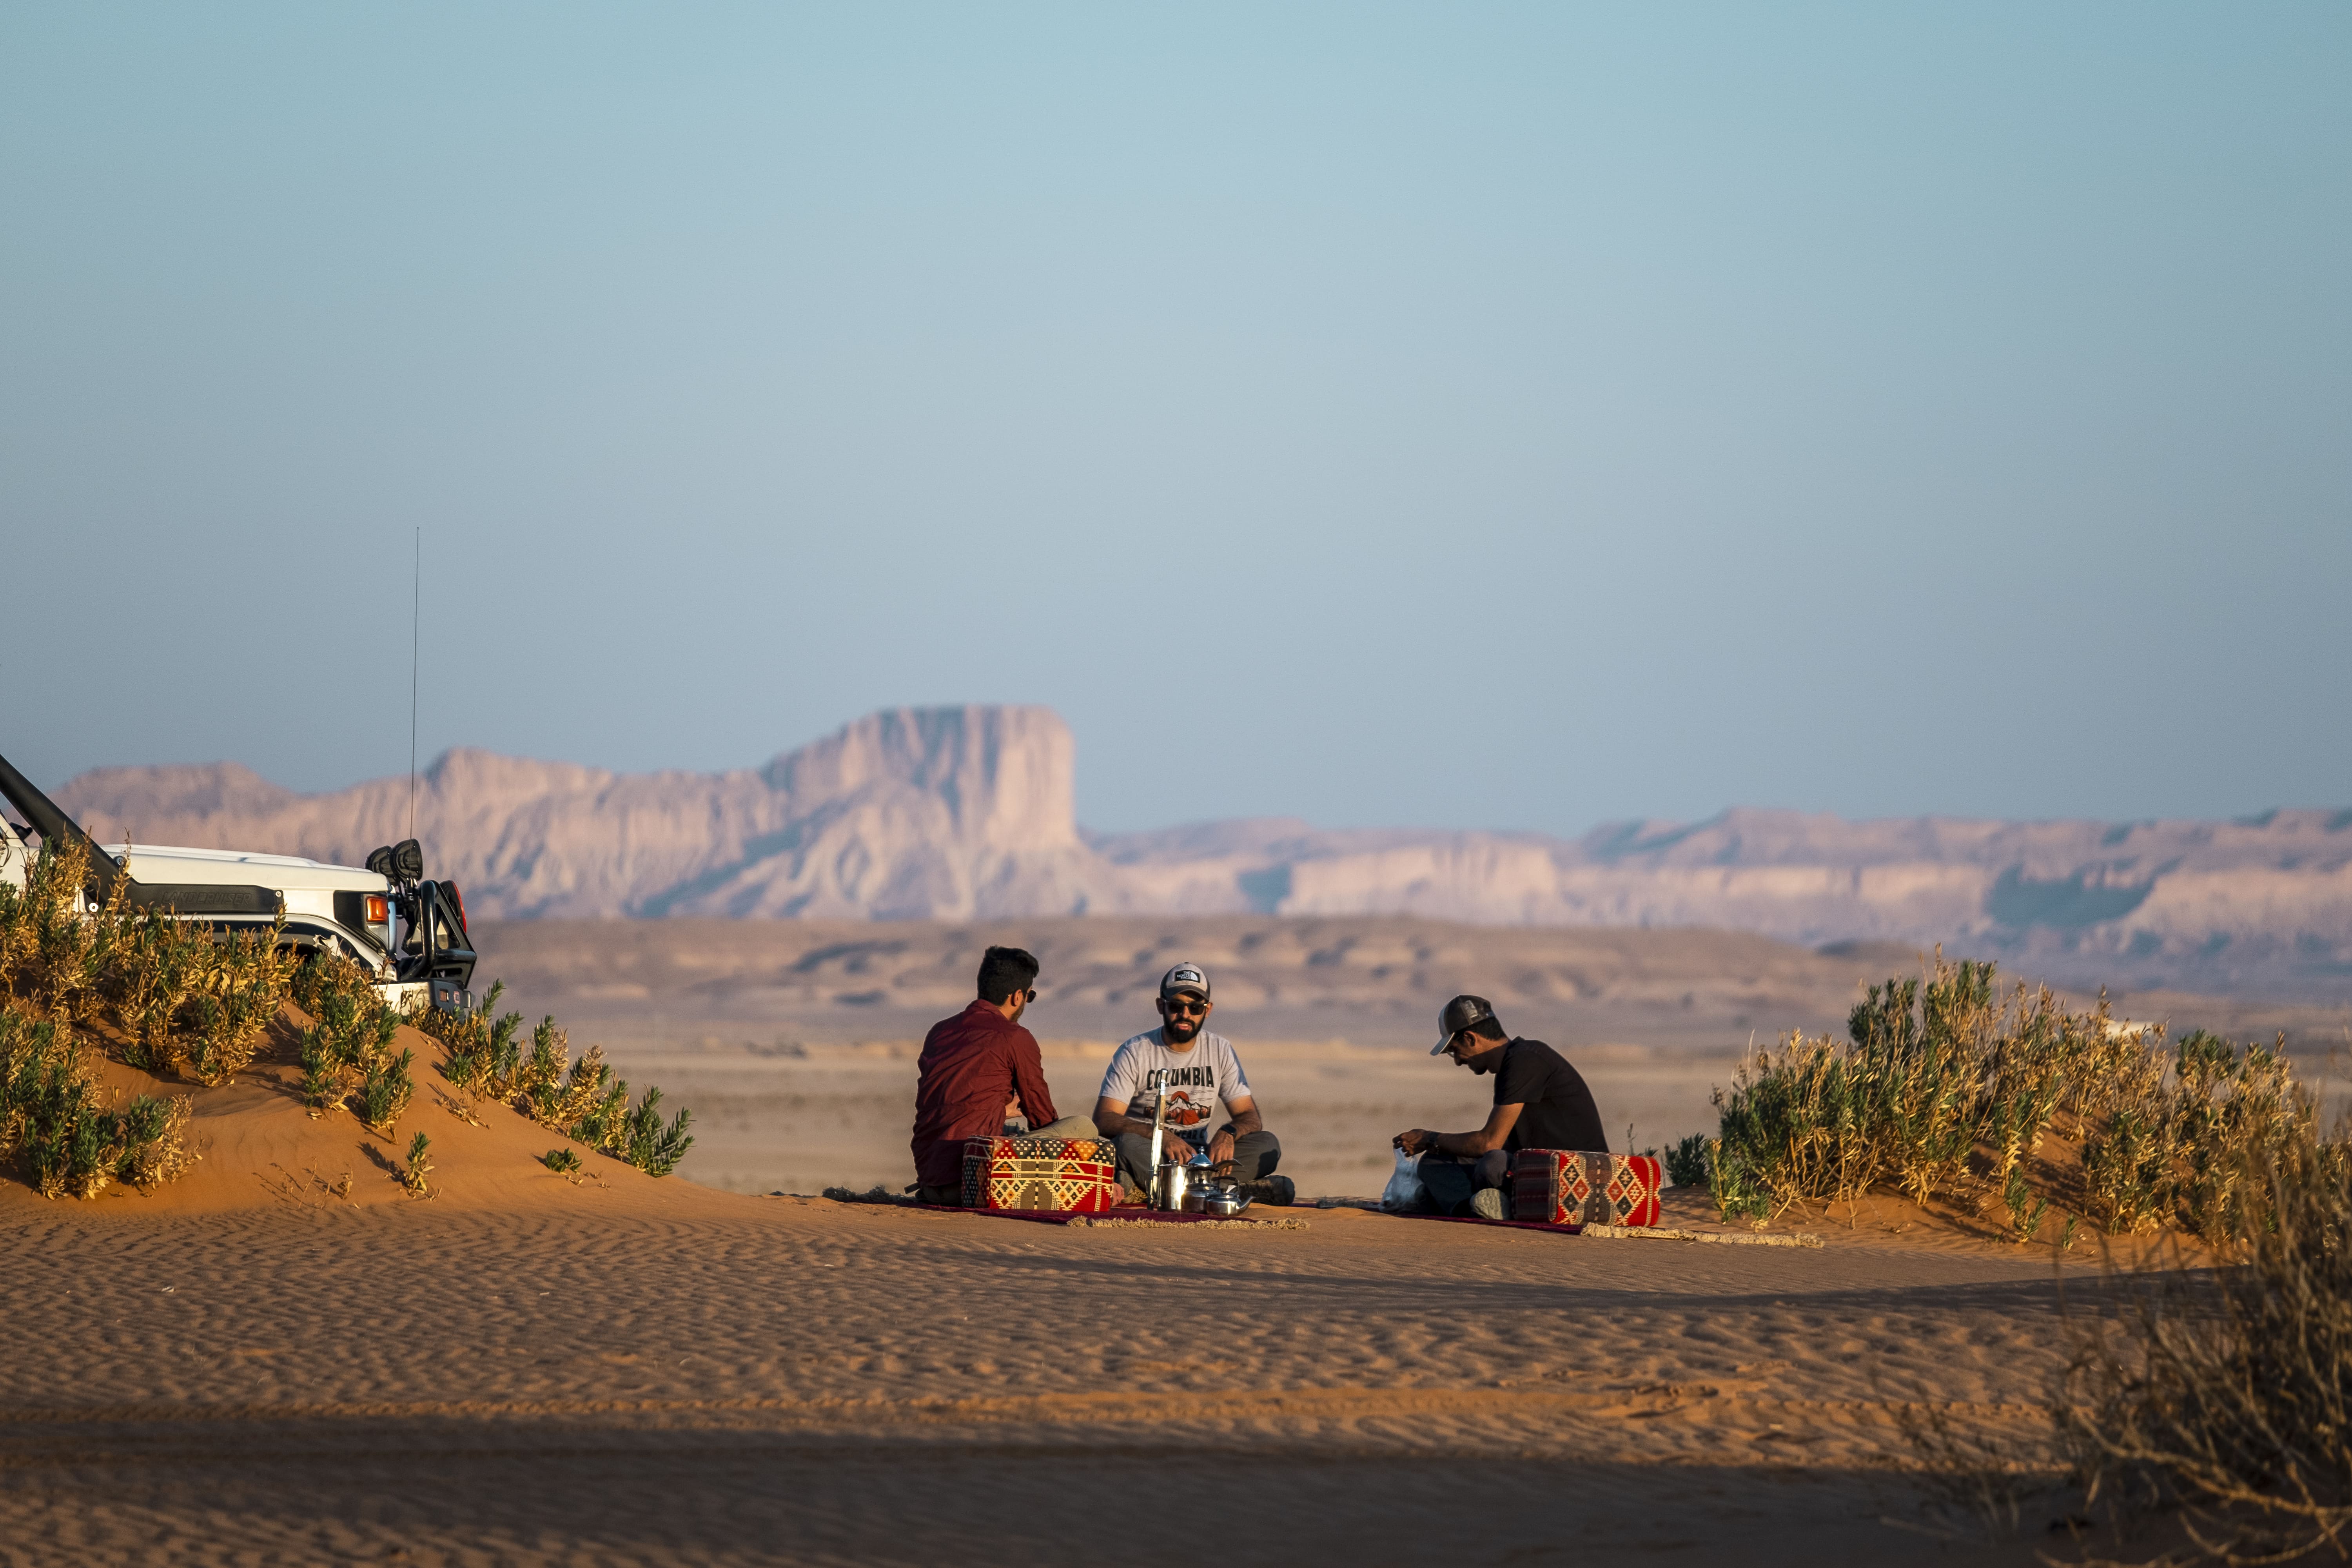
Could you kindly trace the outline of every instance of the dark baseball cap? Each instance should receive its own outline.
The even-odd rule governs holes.
[[[1486,998],[1465,994],[1454,997],[1441,1012],[1442,1037],[1431,1052],[1432,1056],[1443,1055],[1455,1035],[1475,1025],[1495,1018],[1492,1007]]]
[[[1164,974],[1160,986],[1160,994],[1162,997],[1188,992],[1205,1001],[1211,1000],[1210,983],[1204,970],[1196,963],[1180,963],[1172,967]]]

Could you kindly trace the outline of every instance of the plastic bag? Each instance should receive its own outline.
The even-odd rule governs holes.
[[[1396,1165],[1381,1196],[1381,1208],[1394,1213],[1411,1212],[1425,1205],[1425,1192],[1418,1169],[1420,1156],[1416,1153],[1408,1153],[1401,1149],[1396,1151]]]

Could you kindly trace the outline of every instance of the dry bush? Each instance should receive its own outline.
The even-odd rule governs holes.
[[[2216,1237],[2245,1218],[2241,1171],[2309,1131],[2315,1107],[2310,1093],[2292,1082],[2283,1049],[2239,1048],[2200,1031],[2167,1052],[2161,1028],[2116,1026],[2103,996],[2092,1010],[2068,1013],[2046,989],[1998,994],[1993,964],[1946,962],[1939,953],[1925,979],[1874,985],[1850,1018],[1847,1040],[1795,1036],[1743,1061],[1730,1092],[1717,1091],[1721,1129],[1707,1151],[1709,1184],[1724,1215],[1769,1218],[1803,1202],[1850,1203],[1874,1190],[1894,1189],[1918,1203],[1940,1196],[1982,1211],[2005,1210],[2011,1234],[2021,1242],[2038,1237],[2055,1200],[2072,1205],[2068,1229],[2084,1215],[2112,1235],[2170,1226]],[[2063,1186],[2042,1151],[2053,1137],[2079,1143],[2079,1181]]]
[[[2146,1268],[2116,1276],[2129,1298],[2120,1320],[2091,1319],[2052,1412],[2092,1502],[2119,1526],[2144,1510],[2179,1509],[2189,1538],[2207,1560],[2234,1564],[2283,1562],[2324,1550],[2345,1557],[2352,1532],[2352,1167],[2344,1141],[2322,1142],[2306,1125],[2282,1147],[2242,1155],[2229,1171],[2228,1199],[2214,1201],[2224,1266],[2212,1269]]]

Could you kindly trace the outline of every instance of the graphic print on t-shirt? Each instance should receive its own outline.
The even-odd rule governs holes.
[[[1191,1131],[1202,1126],[1215,1115],[1218,1106],[1213,1070],[1208,1068],[1199,1066],[1185,1068],[1156,1068],[1145,1071],[1140,1095],[1147,1104],[1156,1104],[1157,1090],[1164,1084],[1170,1087],[1165,1121],[1170,1129],[1185,1134],[1190,1142],[1204,1143],[1206,1132],[1195,1137]]]
[[[1171,1089],[1165,1125],[1172,1135],[1183,1137],[1194,1149],[1204,1149],[1218,1121],[1221,1105],[1253,1097],[1231,1041],[1203,1030],[1187,1050],[1178,1051],[1165,1046],[1161,1030],[1155,1029],[1125,1041],[1114,1055],[1101,1089],[1102,1098],[1127,1104],[1127,1115],[1146,1122],[1152,1118],[1158,1089],[1164,1084]]]

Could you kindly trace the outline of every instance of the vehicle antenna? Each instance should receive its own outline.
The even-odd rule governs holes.
[[[412,715],[411,765],[409,785],[409,838],[415,838],[415,803],[418,671],[421,620],[421,524],[415,528],[413,571],[412,643]]]

